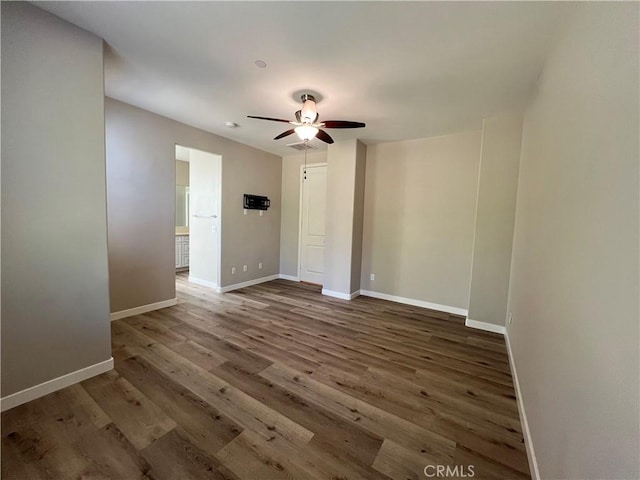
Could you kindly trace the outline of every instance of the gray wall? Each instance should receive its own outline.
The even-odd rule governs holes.
[[[367,149],[363,247],[361,289],[413,299],[466,310],[468,306],[480,149],[481,131],[475,131],[451,135],[408,141],[369,145]],[[375,274],[375,281],[370,280],[371,273]]]
[[[175,298],[174,245],[175,144],[198,149],[222,156],[222,244],[221,285],[224,286],[279,273],[281,158],[112,99],[106,98],[106,109],[108,214],[109,236],[109,264],[112,312]],[[255,214],[243,215],[242,202],[244,193],[267,195],[271,200],[271,207],[262,218]],[[231,275],[231,266],[239,267],[236,275]],[[244,264],[250,265],[248,272],[241,272]],[[263,270],[257,270],[257,262],[263,262]]]
[[[176,185],[189,186],[189,168],[190,164],[186,161],[176,160]]]
[[[478,187],[477,206],[468,318],[477,321],[504,326],[506,322],[506,315],[515,213],[522,130],[522,114],[513,114],[487,118],[483,122],[480,169]]]
[[[639,479],[639,286],[639,72],[638,3],[584,3],[545,64],[536,94],[525,115],[518,193],[510,294],[513,322],[507,329],[542,479],[623,479]]]
[[[366,151],[366,146],[357,140],[348,140],[329,145],[327,156],[327,212],[326,223],[324,289],[349,295],[359,290],[359,283],[352,279],[360,275],[361,260],[352,258],[354,253],[359,254],[362,239],[363,181]],[[357,219],[356,210],[361,217]]]
[[[297,278],[299,274],[298,268],[300,214],[300,168],[304,161],[304,153],[282,157],[281,227],[280,242],[280,273]],[[327,151],[308,153],[307,163],[325,163],[327,159]]]
[[[360,290],[362,259],[363,226],[364,220],[364,198],[366,174],[366,157],[367,147],[362,142],[358,141],[356,145],[355,171],[353,227],[353,235],[351,259],[351,280],[350,293]]]
[[[100,39],[29,4],[2,1],[2,295],[2,395],[5,396],[108,359],[111,355],[109,321],[103,99],[103,45]]]

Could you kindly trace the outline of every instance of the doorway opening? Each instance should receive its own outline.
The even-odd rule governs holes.
[[[220,284],[221,232],[221,156],[193,148],[176,145],[176,272],[182,280],[188,275],[188,281],[207,287],[218,288]]]

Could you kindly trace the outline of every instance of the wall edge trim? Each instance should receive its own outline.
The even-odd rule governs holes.
[[[280,274],[275,274],[251,280],[221,287],[217,287],[216,290],[219,293],[225,293],[234,290],[255,285],[278,279],[280,278]]]
[[[395,302],[429,309],[466,317],[468,310],[457,307],[433,303],[425,301],[378,292],[366,290],[360,290],[361,295]]]
[[[87,379],[114,369],[114,360],[111,356],[109,359],[52,379],[1,398],[0,401],[0,409],[2,412],[75,384]]]
[[[541,480],[540,474],[530,429],[524,405],[515,363],[509,339],[508,330],[504,334],[506,344],[511,372],[515,389],[520,420],[521,425],[523,430],[525,447],[528,459],[532,480]]]
[[[465,320],[465,326],[472,328],[486,331],[500,334],[504,335],[506,330],[504,326],[496,325],[491,323],[474,320],[467,317]]]
[[[140,306],[129,309],[123,310],[116,312],[110,313],[110,321],[114,321],[132,316],[141,314],[160,309],[173,306],[177,304],[177,297],[174,298],[150,304]]]
[[[300,282],[300,278],[295,276],[283,274],[280,274],[278,275],[279,279],[282,279],[291,281]]]
[[[351,300],[360,295],[362,291],[358,290],[350,294],[348,294],[341,292],[334,291],[326,289],[323,288],[321,293],[323,295],[346,300]]]
[[[188,281],[195,284],[215,289],[216,289],[217,292],[218,287],[218,283],[208,281],[197,278],[198,277],[188,276]]]

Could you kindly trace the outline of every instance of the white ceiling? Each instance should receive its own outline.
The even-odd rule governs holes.
[[[284,145],[296,140],[294,136],[275,141],[271,139],[288,128],[287,124],[248,119],[247,114],[292,119],[301,91],[320,94],[319,119],[366,121],[367,128],[355,130],[328,130],[335,140],[359,138],[368,143],[426,137],[480,127],[482,117],[523,107],[532,91],[548,50],[574,4],[558,2],[143,2],[36,2],[41,7],[105,39],[107,46],[105,77],[108,96],[279,155],[297,153]],[[259,58],[268,65],[262,70],[253,64]],[[226,128],[225,120],[240,124],[236,129]]]

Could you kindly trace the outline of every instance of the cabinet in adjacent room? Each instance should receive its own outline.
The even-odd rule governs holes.
[[[176,235],[175,238],[176,241],[175,246],[175,265],[176,269],[188,268],[189,264],[189,235]]]

